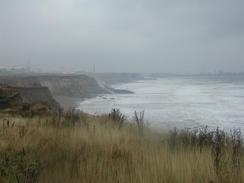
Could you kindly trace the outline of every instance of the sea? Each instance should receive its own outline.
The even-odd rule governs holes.
[[[199,128],[207,126],[210,128],[216,128],[218,127],[225,130],[238,129],[244,130],[244,75],[238,74],[240,75],[207,75],[185,76],[168,76],[157,78],[134,81],[129,83],[118,84],[111,86],[117,89],[129,90],[133,92],[133,94],[112,94],[100,95],[96,97],[82,101],[79,105],[79,109],[90,114],[101,114],[108,113],[114,108],[118,109],[132,121],[135,111],[139,112],[144,111],[145,115],[145,121],[149,126],[157,128],[171,129],[175,128],[182,129],[191,128],[189,129]]]

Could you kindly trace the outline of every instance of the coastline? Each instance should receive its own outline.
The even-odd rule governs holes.
[[[99,96],[106,93],[102,92],[101,93],[93,94],[92,95],[88,94],[81,97],[62,96],[54,96],[54,97],[62,107],[64,110],[68,110],[73,108],[77,109],[78,108],[80,103],[88,99],[91,99]],[[129,90],[118,89],[114,88],[111,86],[107,86],[103,85],[103,90],[104,88],[107,92],[107,94],[132,94],[135,93]],[[127,82],[122,82],[125,83],[129,83],[133,81],[129,81]],[[117,84],[123,84],[119,82],[118,82]]]

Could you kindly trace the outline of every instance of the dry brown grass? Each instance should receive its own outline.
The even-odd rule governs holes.
[[[29,118],[6,116],[1,117],[9,119],[11,125],[15,121],[14,126],[3,127],[0,122],[0,182],[7,183],[23,182],[24,183],[35,183],[33,182],[45,183],[152,183],[227,183],[244,181],[244,172],[242,166],[240,170],[235,171],[232,165],[231,150],[227,147],[221,161],[221,169],[217,176],[212,149],[209,145],[204,145],[201,149],[197,146],[176,142],[173,147],[168,134],[158,134],[148,130],[144,130],[143,136],[139,133],[137,127],[133,124],[125,123],[122,128],[118,128],[111,120],[105,116],[101,117],[93,117],[82,115],[76,118],[72,117],[71,125],[69,125],[70,115],[67,117],[35,117]],[[243,156],[241,156],[241,165],[243,165]]]

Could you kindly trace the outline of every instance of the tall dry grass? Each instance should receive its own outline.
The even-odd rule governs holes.
[[[123,126],[106,115],[98,117],[89,116],[85,114],[75,113],[75,111],[56,116],[35,116],[30,118],[15,116],[1,116],[0,131],[0,183],[35,183],[33,182],[45,183],[153,183],[236,183],[244,181],[243,158],[243,150],[238,143],[238,134],[229,137],[221,136],[222,140],[219,143],[221,149],[217,152],[218,148],[215,142],[219,137],[215,134],[209,131],[201,130],[197,132],[181,131],[175,130],[169,133],[160,134],[148,129],[143,129],[143,136],[140,129],[135,124],[123,122]],[[218,166],[216,170],[216,156],[218,159]],[[233,158],[233,152],[237,158]]]

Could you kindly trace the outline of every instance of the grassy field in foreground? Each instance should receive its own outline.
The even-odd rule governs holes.
[[[212,131],[205,129],[194,131],[179,131],[175,130],[171,132],[159,134],[149,129],[144,126],[140,117],[136,118],[137,123],[125,123],[123,117],[114,115],[95,117],[70,112],[59,116],[39,116],[25,117],[5,115],[1,114],[0,125],[0,183],[32,183],[36,182],[43,183],[156,183],[232,183],[244,182],[243,155],[243,150],[241,146],[240,135],[239,131],[233,131],[232,135],[227,135],[220,130]]]

